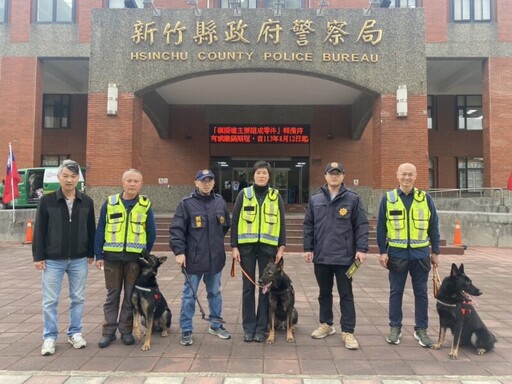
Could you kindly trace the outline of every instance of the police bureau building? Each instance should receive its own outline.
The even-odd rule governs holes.
[[[272,9],[246,9],[238,16],[230,9],[203,9],[196,13],[193,9],[127,10],[98,9],[92,11],[88,114],[88,133],[87,158],[90,185],[115,185],[117,174],[102,171],[104,163],[114,164],[118,170],[140,166],[144,171],[146,184],[152,180],[168,180],[172,187],[191,185],[189,177],[193,170],[211,167],[220,175],[215,188],[230,202],[238,192],[229,188],[247,176],[255,159],[269,159],[278,171],[278,185],[288,203],[304,203],[309,192],[322,183],[322,169],[327,161],[342,161],[351,174],[347,181],[352,185],[382,188],[391,186],[389,166],[395,167],[397,142],[409,142],[401,150],[405,160],[427,151],[425,25],[423,9],[397,9],[391,12],[385,9],[324,9],[321,15],[314,9],[283,10],[279,15]],[[404,116],[397,116],[396,90],[404,85],[407,89],[408,109]],[[109,85],[118,91],[117,110],[109,115],[104,112]],[[281,88],[279,101],[264,86],[271,79],[286,79]],[[423,175],[427,174],[428,161],[419,164]],[[326,87],[308,88],[311,81],[319,82]],[[325,100],[325,92],[335,90],[332,100]],[[233,95],[223,92],[225,88],[233,89]],[[251,102],[254,95],[260,95],[257,103]]]

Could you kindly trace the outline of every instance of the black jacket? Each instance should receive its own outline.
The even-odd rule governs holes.
[[[219,195],[212,192],[209,196],[203,196],[196,190],[191,196],[183,199],[179,204],[174,215],[170,228],[170,247],[175,255],[186,254],[186,272],[192,274],[212,274],[220,272],[225,265],[226,259],[224,238],[230,227],[230,217],[225,200]]]
[[[359,196],[355,192],[346,189],[343,184],[338,194],[331,200],[327,186],[321,187],[319,192],[311,196],[306,212],[304,222],[304,251],[314,251],[313,262],[319,264],[342,265],[349,265],[353,262],[356,251],[368,252],[368,220],[362,203]]]
[[[58,190],[42,197],[39,202],[35,220],[32,250],[34,261],[66,259],[75,259],[87,257],[94,257],[95,215],[93,200],[88,196],[77,190],[70,217],[66,201],[62,189]]]

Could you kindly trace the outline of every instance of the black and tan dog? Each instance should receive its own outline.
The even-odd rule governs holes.
[[[142,339],[141,324],[146,327],[145,338],[141,350],[146,351],[151,348],[151,342],[152,332],[161,328],[161,336],[164,337],[168,335],[168,329],[170,328],[172,315],[167,303],[159,289],[156,278],[157,272],[161,264],[167,260],[167,256],[158,257],[147,252],[143,251],[139,259],[140,273],[136,281],[132,296],[132,301],[134,312],[133,332],[136,339],[140,341]]]
[[[449,355],[450,359],[458,359],[459,346],[472,346],[476,348],[476,354],[481,355],[493,349],[496,341],[494,336],[487,328],[477,313],[473,305],[472,296],[480,296],[482,293],[478,288],[474,286],[471,280],[464,272],[464,266],[462,263],[459,268],[454,264],[452,264],[450,276],[444,278],[437,297],[437,309],[440,321],[439,341],[431,347],[434,349],[440,349],[445,341],[446,331],[449,327],[453,335],[452,347]]]
[[[266,343],[273,344],[275,339],[275,329],[278,328],[286,329],[287,333],[287,342],[291,343],[295,341],[294,334],[294,327],[298,320],[298,314],[294,306],[295,302],[295,293],[292,285],[292,281],[283,269],[283,258],[279,263],[269,262],[266,267],[259,281],[263,294],[269,293],[269,335]]]

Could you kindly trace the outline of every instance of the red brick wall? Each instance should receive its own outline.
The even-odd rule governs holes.
[[[375,103],[373,113],[373,188],[393,188],[397,186],[396,171],[401,163],[408,162],[412,163],[416,166],[418,173],[416,184],[419,188],[426,188],[428,184],[428,142],[426,112],[426,95],[408,95],[408,116],[404,118],[397,118],[396,113],[396,95],[382,95],[379,100]]]
[[[2,134],[2,146],[0,150],[0,170],[5,171],[7,158],[7,148],[8,142],[12,142],[18,168],[30,167],[39,164],[41,143],[41,128],[42,100],[41,96],[42,86],[41,66],[37,58],[18,57],[0,58],[0,130]]]
[[[127,168],[140,167],[142,162],[141,155],[142,138],[140,118],[134,122],[134,116],[141,114],[141,102],[135,95],[120,93],[118,100],[118,116],[107,116],[107,98],[106,94],[89,94],[87,120],[88,118],[87,153],[88,184],[97,186],[119,185],[122,174]]]
[[[88,0],[86,1],[78,1],[76,4],[78,5],[77,16],[77,22],[79,29],[79,43],[85,43],[90,42],[91,38],[91,26],[90,22],[91,16],[91,10],[97,8],[103,8],[103,0]]]
[[[56,155],[64,155],[69,154],[71,159],[75,160],[80,164],[86,166],[86,152],[87,130],[87,95],[71,95],[70,108],[70,127],[65,129],[42,129],[42,154],[47,155],[53,154]]]
[[[21,42],[25,42],[29,41],[30,27],[31,17],[32,13],[31,8],[32,1],[24,0],[11,0],[8,7],[10,15],[9,23],[10,33],[10,42],[13,43]]]
[[[488,187],[506,187],[509,175],[512,170],[511,150],[512,134],[511,124],[512,120],[511,104],[512,96],[512,58],[490,58],[485,62],[484,71],[483,102],[484,122],[483,140],[484,170],[484,185]]]
[[[495,14],[497,19],[498,27],[498,41],[503,42],[512,42],[512,12],[509,11],[511,6],[510,0],[496,0],[496,10]]]
[[[425,8],[426,26],[426,41],[430,43],[448,42],[447,32],[448,28],[448,23],[450,19],[450,13],[449,0],[423,0],[423,7]]]

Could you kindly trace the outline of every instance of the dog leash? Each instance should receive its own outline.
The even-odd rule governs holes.
[[[206,315],[204,310],[199,300],[192,284],[191,283],[189,276],[184,267],[182,267],[182,272],[185,276],[186,280],[192,291],[193,295],[194,298],[197,303],[202,316],[202,319],[206,321],[217,323],[225,323],[225,321],[221,319],[216,319],[206,318]]]
[[[254,281],[247,273],[243,268],[240,262],[240,268],[243,274],[254,286],[258,288],[262,288],[262,286],[261,286]],[[231,273],[231,277],[235,277],[236,273],[235,259],[233,257],[232,262]]]

